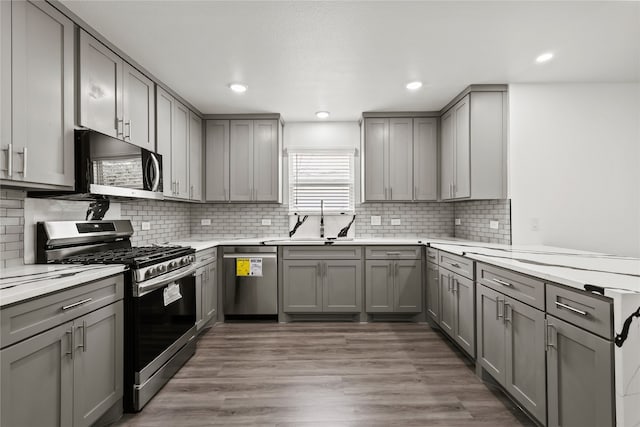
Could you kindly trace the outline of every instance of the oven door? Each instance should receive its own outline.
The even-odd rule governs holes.
[[[196,308],[195,281],[195,267],[187,266],[166,275],[172,277],[154,279],[148,283],[134,284],[134,294],[132,299],[133,355],[134,380],[136,384],[143,384],[195,335]]]

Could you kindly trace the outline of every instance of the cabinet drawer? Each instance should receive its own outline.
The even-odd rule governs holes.
[[[446,252],[442,251],[438,251],[438,263],[440,267],[443,267],[453,272],[461,275],[465,277],[473,280],[473,261],[464,257],[456,255]]]
[[[480,263],[477,263],[477,282],[511,297],[526,304],[530,305],[544,311],[544,282],[524,275],[500,268]]]
[[[211,248],[196,252],[196,263],[198,267],[202,266],[216,260],[217,258],[217,248]]]
[[[546,284],[546,309],[547,313],[571,323],[607,339],[612,340],[612,304],[603,297],[602,298],[580,291],[574,290],[554,284]]]
[[[366,259],[421,259],[421,246],[368,246],[365,248],[366,254]]]
[[[433,248],[427,248],[426,252],[427,256],[427,261],[431,263],[438,264],[438,250]]]
[[[286,259],[361,259],[361,247],[355,246],[297,246],[293,247],[283,247],[283,258]]]
[[[35,335],[39,333],[119,300],[123,299],[124,283],[124,275],[120,274],[62,291],[58,293],[46,296],[8,307],[0,312],[1,323],[0,328],[2,348]]]

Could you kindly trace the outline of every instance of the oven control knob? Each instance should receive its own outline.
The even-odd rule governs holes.
[[[162,264],[157,267],[157,270],[160,275],[161,274],[165,272],[166,270],[166,266],[163,264]]]
[[[168,266],[169,269],[174,269],[178,266],[178,262],[174,261],[173,261],[169,263]]]
[[[147,270],[145,274],[145,277],[148,278],[152,277],[156,275],[156,268],[152,267]]]
[[[182,265],[186,265],[190,262],[189,261],[188,257],[184,256],[186,257],[181,258],[180,263]]]
[[[195,256],[193,255],[191,255],[187,258],[189,259],[189,263],[193,263],[195,260]]]

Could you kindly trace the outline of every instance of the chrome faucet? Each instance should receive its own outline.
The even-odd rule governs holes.
[[[320,228],[320,238],[324,238],[324,222],[323,205],[324,201],[322,199],[321,202],[321,209]]]

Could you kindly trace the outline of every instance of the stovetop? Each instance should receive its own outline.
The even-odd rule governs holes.
[[[141,247],[119,248],[89,253],[84,253],[73,255],[66,257],[60,261],[64,263],[97,264],[125,264],[135,268],[140,268],[191,254],[195,252],[192,248],[179,246],[143,246]]]

